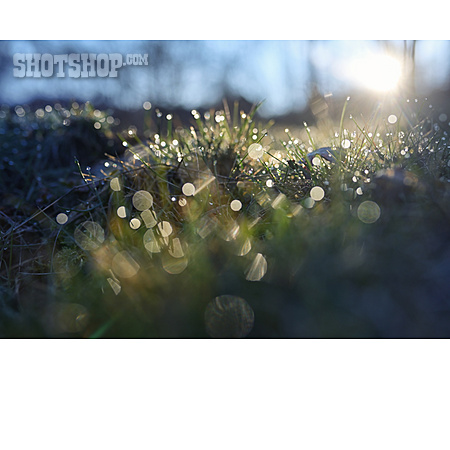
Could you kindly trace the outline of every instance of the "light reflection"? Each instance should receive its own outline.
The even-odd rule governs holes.
[[[395,124],[397,121],[397,116],[393,114],[390,114],[388,118],[388,122],[391,124]]]
[[[205,325],[207,334],[214,338],[241,338],[247,336],[253,328],[255,319],[254,312],[250,305],[242,298],[230,295],[222,295],[212,300],[207,306],[205,312]]]
[[[121,218],[126,218],[127,212],[126,213],[126,208],[123,206],[121,206],[117,208],[117,216]]]
[[[153,228],[157,223],[156,217],[154,212],[150,210],[143,210],[140,215],[143,220],[146,227],[147,228]]]
[[[242,245],[238,248],[237,253],[238,256],[244,256],[249,253],[252,247],[251,242],[249,238],[247,238]]]
[[[68,216],[64,213],[59,213],[56,217],[56,219],[57,223],[61,225],[65,224],[68,220]]]
[[[195,193],[195,186],[191,183],[185,183],[182,188],[182,191],[184,195],[189,196],[193,196]]]
[[[402,75],[402,62],[387,54],[368,54],[366,57],[357,59],[347,64],[345,68],[349,78],[353,81],[367,88],[380,92],[385,92],[393,90],[397,87]]]
[[[323,199],[325,194],[325,193],[322,187],[318,186],[315,186],[311,189],[310,194],[311,198],[315,201],[319,201]]]
[[[303,207],[309,209],[313,208],[314,204],[315,204],[315,200],[313,198],[309,197],[307,197],[303,202]]]
[[[52,303],[47,307],[46,316],[50,322],[54,330],[57,334],[62,333],[70,333],[70,334],[82,332],[88,324],[89,320],[89,316],[88,311],[85,306],[75,303]]]
[[[239,211],[242,207],[242,202],[236,199],[231,202],[230,207],[233,211]]]
[[[119,294],[121,290],[121,286],[117,279],[109,278],[108,276],[107,280],[115,295],[117,295]]]
[[[140,267],[139,265],[127,251],[121,251],[116,254],[112,260],[112,269],[115,274],[119,277],[124,278],[130,278],[134,276],[138,271]]]
[[[168,273],[174,275],[182,273],[188,265],[188,259],[185,257],[178,258],[174,258],[169,255],[163,255],[162,262],[163,269]]]
[[[372,201],[363,201],[359,206],[357,212],[358,218],[364,223],[370,224],[376,222],[379,218],[381,214],[380,208],[378,204]]]
[[[177,258],[181,258],[185,255],[184,254],[182,247],[181,242],[179,238],[174,238],[171,245],[168,250],[169,253],[172,257]]]
[[[247,273],[246,278],[249,281],[258,281],[262,279],[266,273],[267,269],[267,262],[264,256],[259,252],[255,257]]]
[[[105,239],[105,234],[103,229],[98,223],[90,221],[85,221],[76,228],[74,232],[74,238],[76,242],[82,249],[87,251],[91,251],[95,250],[101,246]]]
[[[248,149],[248,154],[250,158],[254,159],[258,159],[262,157],[264,153],[262,145],[257,143],[254,143],[250,145]]]
[[[117,191],[116,192],[121,190],[120,182],[118,178],[116,177],[112,179],[111,179],[110,183],[110,187],[113,191]],[[106,166],[106,163],[105,164]]]
[[[275,209],[281,209],[286,200],[286,195],[282,193],[280,193],[273,201],[271,206]]]
[[[163,222],[158,223],[158,228],[160,233],[163,238],[170,236],[171,232],[172,234],[173,229],[170,223],[166,221],[161,221]]]
[[[160,251],[160,246],[152,229],[148,229],[145,233],[143,237],[143,242],[144,246],[148,252],[153,253],[159,253]]]
[[[153,204],[153,199],[152,195],[148,192],[144,190],[141,190],[136,192],[133,196],[132,201],[133,205],[137,210],[142,211],[149,209]]]
[[[139,229],[139,228],[141,225],[141,221],[139,219],[135,218],[134,218],[130,220],[130,227],[133,229]]]

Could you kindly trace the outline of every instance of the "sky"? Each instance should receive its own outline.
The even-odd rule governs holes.
[[[322,94],[345,95],[356,89],[369,91],[387,73],[378,57],[386,54],[386,46],[400,63],[404,55],[404,41],[346,40],[210,40],[196,41],[178,40],[156,41],[128,40],[84,40],[74,41],[49,40],[45,41],[0,41],[0,87],[0,103],[21,104],[37,99],[55,100],[99,101],[120,109],[139,109],[146,100],[155,106],[194,109],[217,104],[225,95],[243,97],[252,102],[264,101],[261,113],[267,115],[279,115],[302,110],[306,107],[313,82]],[[148,65],[120,67],[117,78],[99,76],[87,79],[51,76],[38,78],[13,76],[13,54],[35,53],[55,55],[72,53],[121,54],[125,58],[127,54],[148,55]],[[445,88],[449,82],[450,66],[449,62],[450,46],[447,41],[419,41],[416,46],[416,83],[419,93],[435,88]]]

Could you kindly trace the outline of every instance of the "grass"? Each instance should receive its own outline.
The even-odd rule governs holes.
[[[272,122],[260,123],[256,117],[258,105],[246,112],[225,103],[222,111],[192,112],[192,125],[176,126],[171,115],[155,129],[136,130],[133,126],[115,135],[113,113],[96,110],[90,105],[48,111],[2,111],[2,185],[0,272],[2,304],[0,331],[3,336],[82,337],[425,337],[448,336],[450,325],[450,300],[447,289],[450,272],[448,241],[450,164],[447,125],[419,104],[402,102],[387,112],[380,109],[367,119],[353,112],[351,102],[344,105],[340,120],[283,130]],[[57,149],[68,136],[73,144],[68,154],[80,164],[58,160],[63,152]],[[332,157],[313,152],[327,146]]]

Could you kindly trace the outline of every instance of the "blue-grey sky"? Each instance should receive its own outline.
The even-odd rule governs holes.
[[[314,80],[321,93],[345,95],[356,89],[370,89],[372,75],[375,79],[379,63],[373,55],[386,54],[386,47],[401,62],[403,58],[403,42],[353,41],[290,41],[286,40],[256,41],[211,41],[1,41],[0,102],[15,104],[25,103],[36,98],[52,101],[67,99],[102,101],[114,107],[139,109],[146,100],[157,106],[182,107],[190,109],[208,106],[221,100],[225,94],[241,96],[253,102],[264,100],[262,112],[268,115],[275,115],[304,109]],[[90,78],[86,79],[65,77],[17,78],[13,76],[13,55],[17,53],[48,53],[53,55],[69,53],[92,53],[149,54],[148,66],[129,66],[119,69],[117,78]],[[416,83],[419,93],[437,87],[447,87],[450,71],[449,57],[450,45],[445,41],[419,41],[416,46]],[[369,69],[356,73],[357,61],[363,61]]]

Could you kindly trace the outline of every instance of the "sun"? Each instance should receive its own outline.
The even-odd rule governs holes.
[[[350,65],[349,75],[352,80],[362,86],[378,92],[386,92],[396,90],[402,77],[402,64],[398,59],[386,54],[377,54],[354,60]]]

